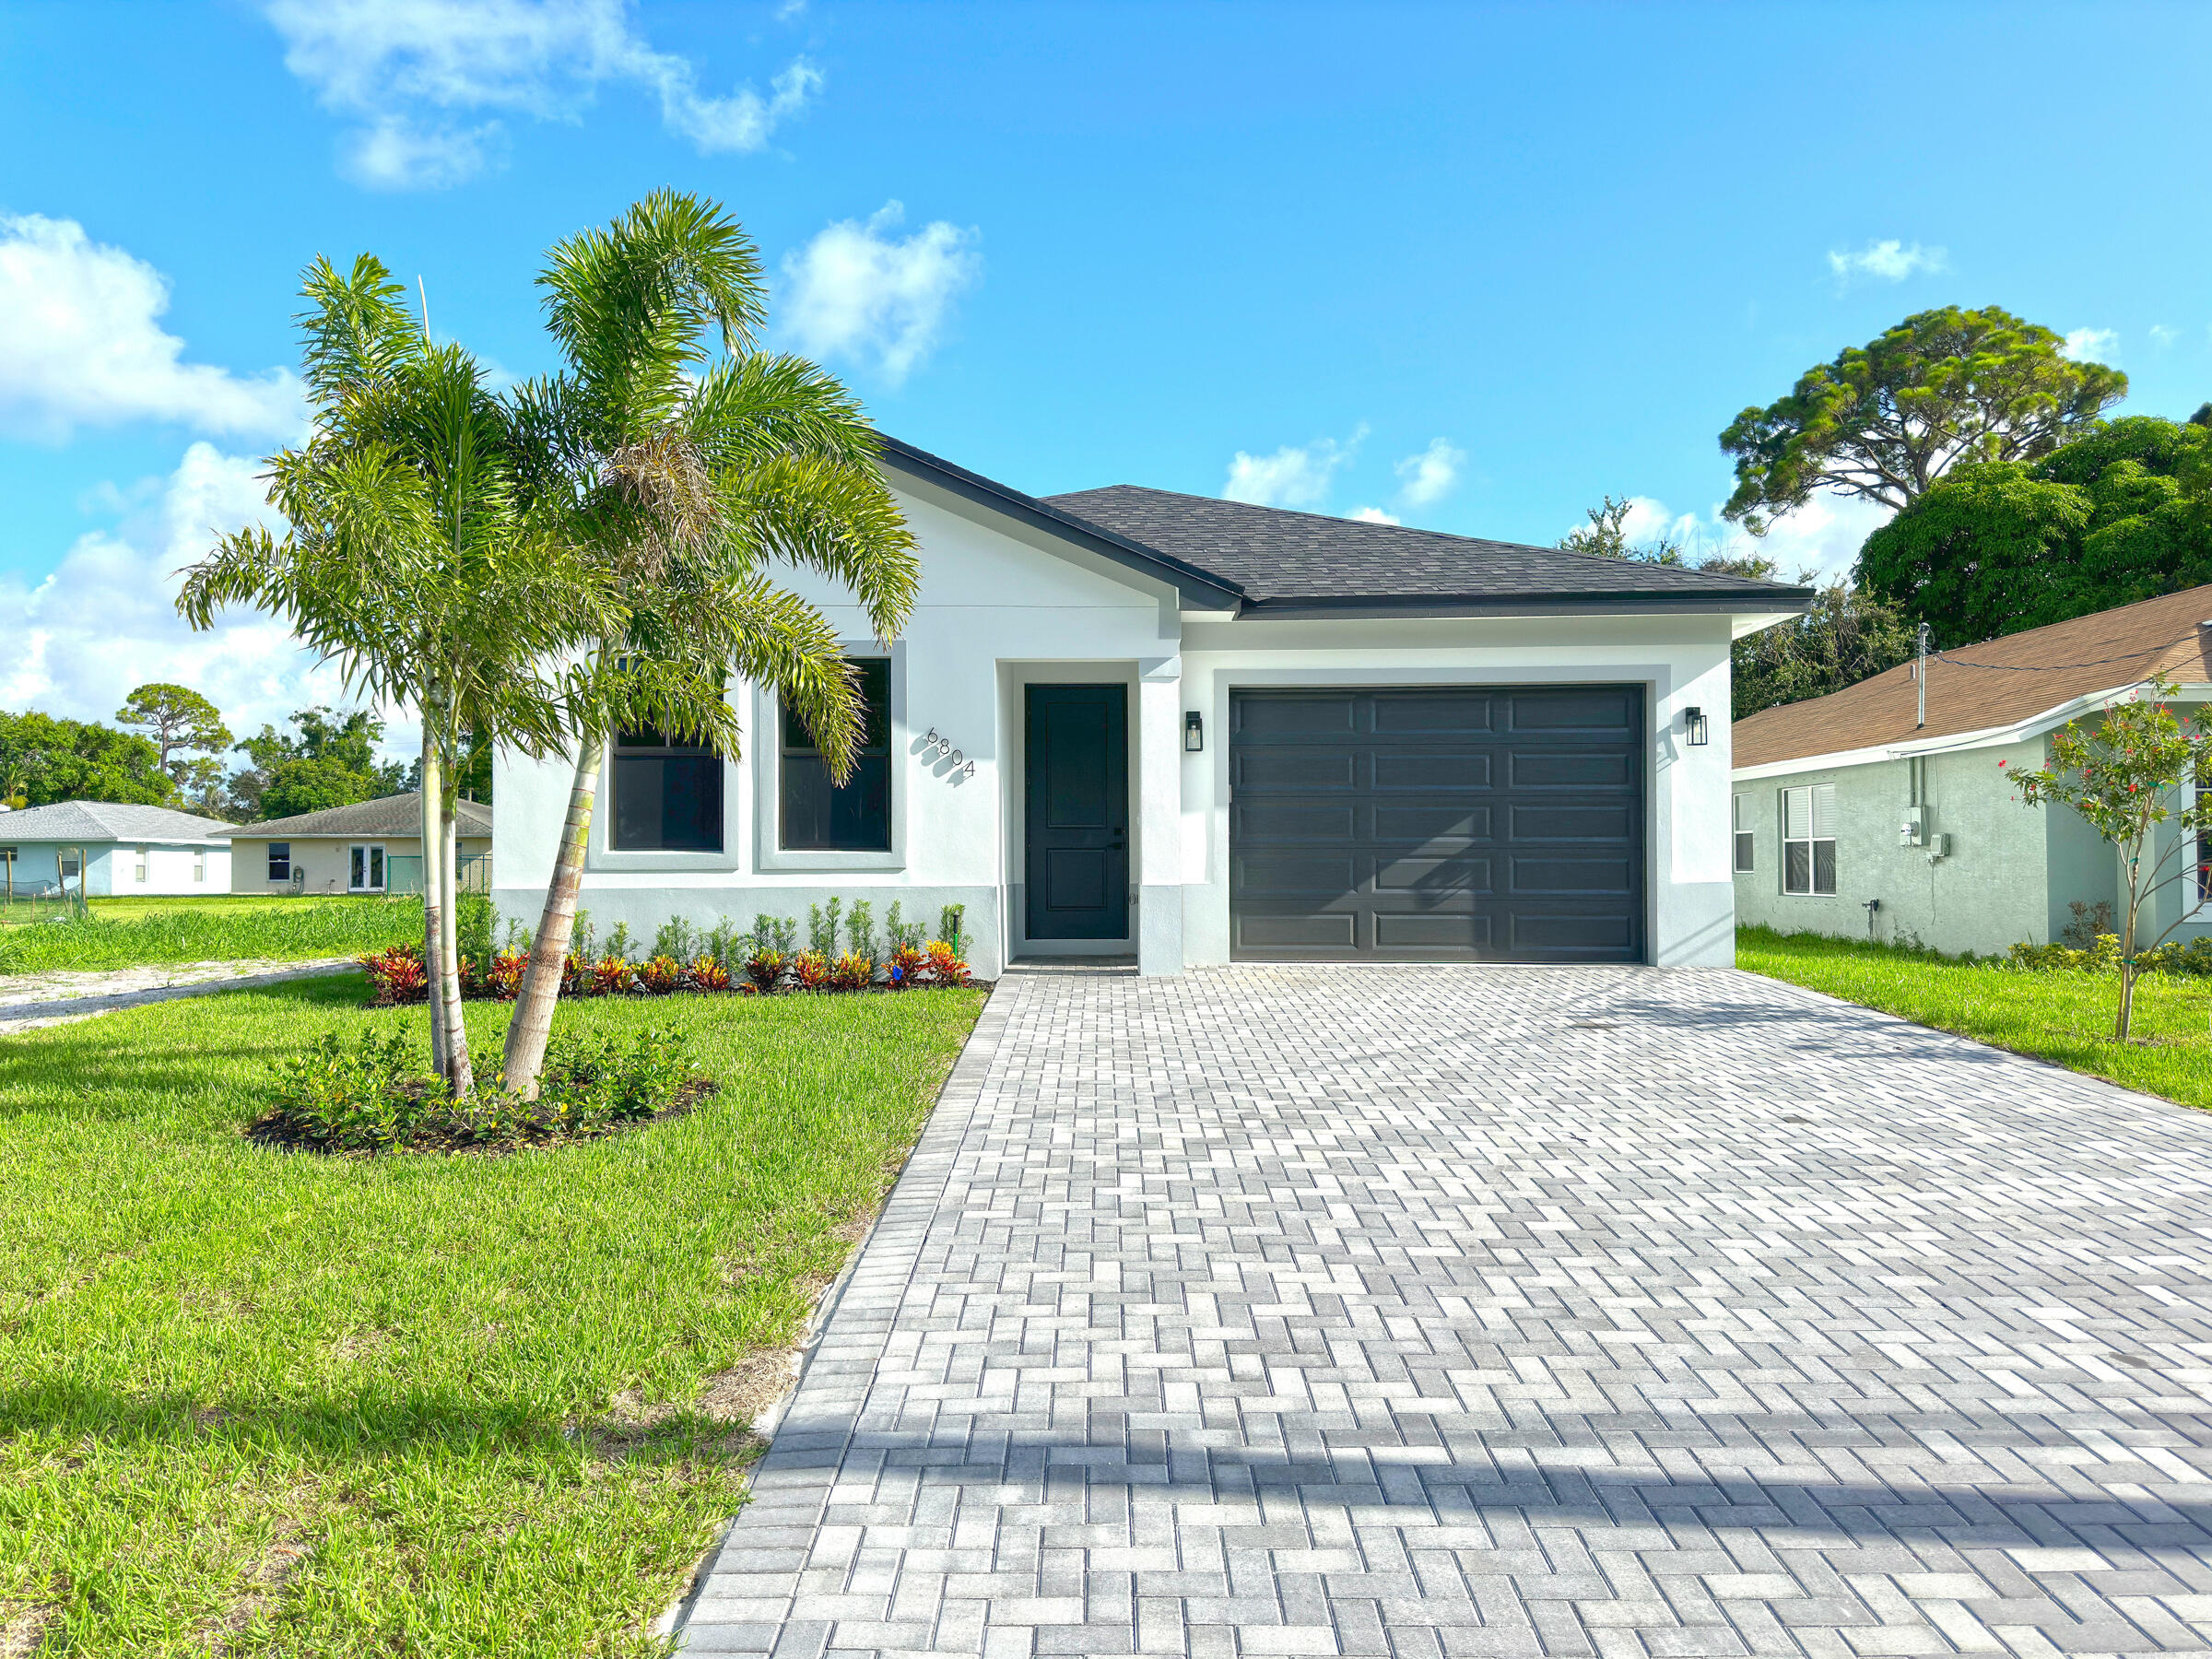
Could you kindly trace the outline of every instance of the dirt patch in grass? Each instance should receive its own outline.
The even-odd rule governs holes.
[[[30,1659],[47,1646],[47,1636],[60,1632],[61,1608],[58,1603],[40,1602],[27,1604],[0,1602],[0,1659]]]

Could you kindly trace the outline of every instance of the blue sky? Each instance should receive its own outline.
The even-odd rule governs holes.
[[[2132,376],[2128,411],[2183,416],[2212,394],[2212,272],[2199,131],[2212,11],[2187,7],[1604,6],[686,5],[585,0],[348,0],[121,6],[18,4],[0,11],[0,706],[103,716],[142,678],[187,678],[247,727],[339,688],[253,618],[195,639],[167,615],[171,570],[254,508],[253,459],[288,436],[292,294],[309,258],[372,250],[429,289],[432,324],[518,376],[550,366],[530,284],[546,245],[663,184],[712,193],[745,219],[777,277],[780,340],[848,374],[887,429],[1036,494],[1124,481],[1548,543],[1606,493],[1640,497],[1644,524],[1693,513],[1704,534],[1730,480],[1714,436],[1742,406],[1776,397],[1804,368],[1929,304],[1997,302],[2066,334]],[[1841,568],[1873,519],[1824,501],[1773,537],[1783,561]]]

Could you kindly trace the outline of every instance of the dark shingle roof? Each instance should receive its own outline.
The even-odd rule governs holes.
[[[232,827],[220,821],[157,806],[71,800],[0,814],[0,841],[184,841],[218,839],[229,835]]]
[[[1556,548],[1513,544],[1121,485],[1045,498],[1044,505],[1149,547],[1233,584],[1246,596],[1245,608],[1276,613],[1385,602],[1413,609],[1429,605],[1489,605],[1508,610],[1559,602],[1602,609],[1624,603],[1697,610],[1802,609],[1807,590],[1688,569],[1579,555]]]
[[[230,832],[235,838],[303,838],[318,836],[359,836],[401,837],[420,836],[421,799],[419,792],[414,792],[242,826]],[[465,800],[456,803],[457,833],[473,838],[492,834],[491,806]]]

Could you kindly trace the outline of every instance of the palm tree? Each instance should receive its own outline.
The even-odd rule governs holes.
[[[509,1087],[534,1091],[570,945],[606,738],[622,726],[654,725],[736,756],[739,730],[726,696],[726,676],[773,688],[812,731],[839,781],[848,775],[863,712],[834,626],[817,608],[768,578],[770,565],[809,567],[851,589],[880,640],[892,640],[906,621],[920,578],[913,540],[877,467],[878,443],[854,395],[812,362],[753,349],[767,310],[759,260],[739,225],[718,205],[678,192],[656,192],[611,223],[557,244],[542,276],[549,327],[566,359],[565,372],[517,394],[524,422],[551,470],[533,481],[537,499],[557,505],[565,541],[601,573],[623,617],[572,669],[566,682],[576,759],[569,809],[504,1055]]]
[[[460,1003],[453,875],[453,760],[472,732],[488,731],[526,754],[556,751],[567,731],[559,685],[544,665],[620,622],[594,574],[531,521],[517,477],[518,430],[511,410],[485,389],[480,367],[456,346],[433,347],[405,308],[405,289],[373,256],[362,255],[347,275],[320,259],[305,278],[305,379],[315,410],[308,442],[270,459],[270,499],[288,524],[281,540],[257,526],[228,535],[190,571],[178,606],[195,628],[207,628],[222,606],[251,603],[284,618],[304,642],[344,668],[351,688],[420,715],[426,967],[430,970],[433,1059],[456,1097],[474,1084]]]

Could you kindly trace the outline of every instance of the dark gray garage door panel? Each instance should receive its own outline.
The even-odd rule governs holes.
[[[1232,954],[1239,959],[1636,961],[1644,960],[1643,690],[1633,685],[1578,687],[1244,690],[1232,694],[1230,839]]]

